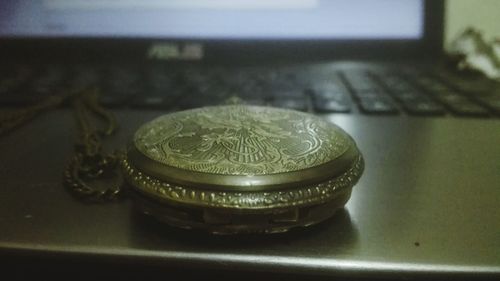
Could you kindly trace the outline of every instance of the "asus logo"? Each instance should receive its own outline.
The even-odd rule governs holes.
[[[168,42],[162,42],[160,43],[155,43],[151,45],[147,52],[147,56],[149,59],[170,60],[198,60],[202,59],[204,54],[203,45],[198,43],[186,43],[184,44]]]

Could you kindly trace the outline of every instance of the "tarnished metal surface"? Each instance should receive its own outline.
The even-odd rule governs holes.
[[[202,108],[167,114],[145,124],[135,133],[134,146],[129,149],[123,172],[131,187],[142,194],[141,203],[142,211],[170,224],[184,228],[202,228],[214,233],[249,233],[262,232],[267,233],[282,232],[297,226],[307,226],[321,221],[333,215],[338,208],[343,206],[350,197],[352,187],[359,179],[363,170],[363,159],[354,142],[343,130],[315,115],[277,108],[239,105],[228,105]]]
[[[143,125],[135,135],[134,144],[144,155],[163,164],[191,171],[222,175],[242,175],[249,176],[285,173],[307,169],[332,161],[347,151],[352,143],[341,129],[311,114],[278,108],[240,105],[206,107],[167,114]]]
[[[141,171],[170,182],[183,183],[203,189],[207,187],[227,191],[244,191],[280,189],[289,189],[290,185],[302,187],[306,183],[317,183],[324,179],[330,179],[343,173],[351,167],[358,154],[354,142],[344,131],[333,124],[313,115],[290,110],[267,107],[247,106],[229,106],[207,107],[164,115],[142,126],[135,135],[134,144],[137,151],[133,151],[133,158],[130,163]]]

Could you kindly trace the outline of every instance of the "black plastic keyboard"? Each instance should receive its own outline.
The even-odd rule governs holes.
[[[33,104],[62,91],[83,89],[89,86],[97,86],[102,89],[101,101],[105,106],[114,107],[149,108],[174,110],[221,104],[235,98],[249,104],[273,106],[320,113],[357,113],[373,115],[392,115],[403,114],[421,116],[440,116],[444,115],[472,117],[500,117],[500,84],[489,80],[465,81],[455,80],[429,73],[388,69],[347,69],[321,70],[320,76],[309,68],[207,68],[185,67],[181,69],[162,66],[135,67],[128,65],[67,67],[59,65],[33,67],[16,65],[2,68],[0,72],[0,104],[4,106]]]

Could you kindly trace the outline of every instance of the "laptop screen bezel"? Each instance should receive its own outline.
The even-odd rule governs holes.
[[[336,40],[323,39],[293,40],[285,39],[275,40],[263,39],[259,40],[253,39],[246,40],[240,39],[213,39],[205,40],[195,39],[157,38],[48,38],[19,37],[0,38],[0,57],[20,59],[32,59],[49,60],[53,59],[76,60],[86,60],[121,59],[144,60],[151,59],[146,56],[148,48],[153,44],[160,42],[168,42],[182,44],[195,42],[204,46],[204,60],[209,61],[226,59],[231,62],[235,59],[247,60],[312,59],[367,58],[396,57],[400,58],[409,57],[436,57],[441,55],[443,38],[444,1],[424,0],[424,30],[422,39],[402,40],[393,39],[385,40],[374,39],[366,40]]]

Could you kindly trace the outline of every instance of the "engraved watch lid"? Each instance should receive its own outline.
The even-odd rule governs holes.
[[[124,177],[131,187],[130,194],[138,210],[170,225],[187,229],[201,229],[218,234],[283,232],[295,227],[308,226],[325,220],[330,217],[349,200],[352,188],[361,176],[364,164],[363,159],[351,137],[338,127],[314,115],[290,110],[267,107],[234,105],[201,108],[173,113],[158,117],[139,128],[123,162]]]
[[[127,155],[127,167],[139,171],[146,177],[161,182],[201,190],[233,191],[246,192],[288,190],[295,187],[302,187],[327,181],[345,174],[361,157],[356,145],[350,136],[337,126],[314,115],[290,110],[267,107],[239,105],[229,105],[200,108],[173,113],[161,116],[143,125],[136,133]]]

